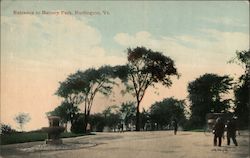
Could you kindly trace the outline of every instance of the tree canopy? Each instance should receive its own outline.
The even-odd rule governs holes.
[[[127,56],[128,64],[125,66],[119,68],[124,73],[119,73],[121,78],[123,77],[123,80],[126,86],[126,92],[129,92],[135,96],[137,104],[136,121],[136,131],[140,130],[140,116],[139,118],[140,110],[140,104],[143,98],[148,87],[152,86],[153,88],[157,82],[167,87],[172,86],[171,76],[179,76],[173,60],[171,58],[164,55],[161,52],[153,51],[144,47],[137,47],[133,49],[129,48],[127,51]]]
[[[120,113],[121,111],[122,118],[126,126],[130,125],[128,124],[133,124],[135,121],[136,111],[136,107],[134,103],[132,102],[125,102],[127,103],[122,103],[120,109]]]
[[[184,100],[182,100],[174,99],[172,96],[171,98],[167,98],[159,102],[154,103],[150,108],[150,112],[151,120],[155,123],[156,123],[162,128],[171,124],[171,120],[172,122],[174,118],[178,120],[178,122],[182,122],[186,119],[185,112],[185,107],[186,105]]]
[[[51,115],[58,116],[60,117],[62,122],[65,123],[67,123],[69,120],[72,124],[74,120],[76,115],[80,110],[79,108],[71,103],[66,102],[68,101],[63,101],[61,104],[52,111],[47,114]]]
[[[119,107],[114,105],[112,106],[107,107],[105,110],[104,109],[102,113],[104,117],[105,123],[105,125],[109,127],[114,130],[116,129],[117,125],[121,123],[121,112],[119,111]]]
[[[223,94],[228,94],[229,92],[232,88],[233,83],[233,79],[230,77],[226,75],[224,76],[220,76],[216,74],[204,74],[198,78],[188,84],[188,89],[189,95],[188,95],[191,105],[191,120],[198,126],[202,126],[205,122],[205,117],[207,113],[214,112],[216,113],[225,112],[230,108],[230,103],[231,99],[226,99],[222,98]]]
[[[249,121],[250,105],[250,100],[249,102],[250,95],[249,91],[250,79],[250,50],[246,51],[236,51],[236,57],[232,60],[229,62],[233,62],[238,64],[242,66],[245,71],[245,73],[240,76],[238,84],[237,83],[234,90],[235,98],[235,106],[234,108],[235,114],[238,118],[239,122],[239,125],[242,127],[246,126],[245,127],[249,125]]]
[[[77,71],[76,73],[69,75],[67,79],[63,82],[60,82],[60,85],[56,93],[58,95],[64,98],[68,103],[72,103],[74,105],[78,105],[82,103],[84,104],[84,129],[86,130],[87,125],[88,121],[88,117],[90,113],[93,103],[95,97],[97,93],[100,93],[104,95],[108,95],[112,92],[112,87],[115,83],[112,79],[116,77],[114,72],[114,68],[110,66],[103,66],[98,69],[92,68],[90,68],[84,71]]]

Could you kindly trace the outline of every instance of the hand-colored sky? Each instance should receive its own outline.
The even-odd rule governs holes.
[[[20,112],[30,113],[31,121],[26,126],[25,130],[37,129],[47,125],[46,113],[60,104],[60,98],[54,95],[59,81],[63,81],[70,73],[74,73],[78,69],[86,69],[90,67],[97,67],[104,64],[117,65],[126,63],[126,47],[145,46],[154,50],[161,51],[175,60],[178,70],[182,75],[179,80],[174,79],[173,86],[169,89],[159,86],[156,93],[153,89],[148,90],[142,104],[145,109],[155,102],[167,97],[173,96],[179,99],[187,99],[187,83],[205,73],[216,73],[222,75],[228,74],[236,79],[243,71],[238,65],[226,63],[235,55],[235,50],[245,50],[249,48],[249,3],[245,1],[182,1],[178,2],[172,1],[140,1],[136,2],[128,1],[101,1],[27,1],[1,1],[1,122],[17,127],[13,120],[14,116]],[[95,101],[92,112],[99,112],[109,105],[120,103],[132,97],[128,96],[123,98],[116,87],[115,96],[108,98],[98,95]],[[37,12],[48,11],[52,12],[71,11],[73,15],[15,15],[12,11],[32,11]],[[75,11],[84,12],[99,12],[99,15],[74,15]],[[104,12],[110,12],[106,16]]]

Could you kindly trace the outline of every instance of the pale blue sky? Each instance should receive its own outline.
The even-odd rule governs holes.
[[[60,99],[53,94],[58,87],[58,82],[64,80],[70,73],[74,73],[78,69],[85,69],[91,67],[96,67],[106,64],[114,65],[126,63],[126,55],[125,51],[128,47],[145,46],[154,50],[161,51],[175,60],[178,70],[182,75],[179,80],[174,79],[173,88],[167,89],[159,86],[158,95],[149,90],[142,104],[146,108],[155,102],[167,97],[173,96],[179,99],[186,99],[187,93],[186,87],[189,82],[205,73],[227,74],[236,78],[243,72],[240,66],[226,63],[235,55],[235,50],[244,50],[249,48],[249,3],[245,1],[158,1],[116,1],[39,1],[1,1],[1,120],[16,127],[13,118],[18,112],[27,112],[31,114],[31,123],[27,125],[27,129],[33,129],[48,125],[44,113],[53,109],[60,103]],[[99,15],[95,16],[81,15],[14,15],[13,10],[20,11],[71,11],[73,14],[75,10],[82,11],[109,11],[110,15]],[[108,99],[98,96],[95,101],[93,108],[94,112],[103,110],[107,105],[114,104]],[[131,97],[123,98],[116,92],[117,104]]]
[[[149,1],[139,1],[135,2],[127,1],[119,1],[117,2],[113,1],[109,2],[99,1],[65,1],[61,2],[53,1],[49,1],[32,3],[32,1],[15,2],[16,5],[10,5],[14,2],[6,2],[6,7],[2,13],[4,15],[12,16],[12,10],[68,10],[72,11],[76,10],[97,11],[107,10],[110,11],[111,15],[106,17],[100,16],[86,17],[90,25],[98,29],[102,35],[102,44],[104,48],[119,47],[112,38],[118,33],[116,32],[126,32],[130,34],[133,34],[140,31],[147,31],[156,36],[176,36],[185,34],[205,37],[206,35],[199,30],[204,29],[215,29],[220,31],[239,32],[249,33],[248,23],[249,25],[249,11],[247,1],[178,1],[155,1],[157,2]],[[81,16],[77,16],[77,18],[84,18]],[[5,7],[5,5],[1,6]]]

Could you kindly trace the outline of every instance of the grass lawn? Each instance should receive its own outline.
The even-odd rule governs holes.
[[[192,132],[204,132],[204,129],[192,129],[194,130],[189,130]]]
[[[38,141],[42,141],[46,139],[47,137],[47,133],[41,132],[25,132],[23,133],[15,133],[11,134],[3,135],[0,136],[0,144],[3,145],[19,143],[29,142]],[[81,136],[85,135],[87,134],[81,134],[67,133],[63,133],[59,136],[61,136],[61,138],[65,138]]]
[[[197,132],[205,132],[204,129],[200,128],[196,129],[192,129],[184,130],[184,131]]]

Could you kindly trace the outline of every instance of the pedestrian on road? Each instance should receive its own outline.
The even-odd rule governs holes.
[[[225,125],[221,117],[219,117],[218,119],[217,117],[215,124],[213,128],[214,140],[214,146],[217,146],[217,138],[219,142],[218,146],[221,146],[222,140],[222,136],[224,139],[224,133]]]
[[[236,132],[237,128],[236,124],[236,120],[235,118],[231,118],[227,123],[227,145],[230,145],[230,139],[232,139],[234,144],[236,145],[234,146],[238,146],[238,144],[236,138]]]
[[[174,134],[176,135],[177,133],[178,125],[176,117],[173,121]]]
[[[120,132],[122,133],[123,131],[123,123],[121,123],[118,125],[119,131]]]

